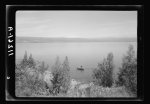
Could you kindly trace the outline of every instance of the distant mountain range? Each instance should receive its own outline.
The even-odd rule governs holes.
[[[19,43],[43,43],[58,42],[137,42],[137,38],[55,38],[41,37],[16,37],[16,42]]]

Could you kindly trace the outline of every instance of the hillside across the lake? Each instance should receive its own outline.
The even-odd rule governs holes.
[[[42,43],[57,42],[135,42],[138,40],[135,38],[63,38],[59,37],[61,38],[56,38],[42,37],[16,37],[16,42],[19,43]]]

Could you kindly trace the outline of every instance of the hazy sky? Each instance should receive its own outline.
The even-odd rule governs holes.
[[[63,37],[74,38],[72,37],[81,38],[94,38],[121,37],[137,37],[137,11],[17,11],[16,14],[16,36],[20,36],[45,37]]]

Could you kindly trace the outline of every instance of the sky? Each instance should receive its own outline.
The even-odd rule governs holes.
[[[51,11],[17,11],[16,14],[16,36],[21,37],[50,37],[55,38],[59,37],[70,38],[108,38],[113,37],[117,38],[132,37],[137,37],[137,11],[72,11],[74,10],[66,11],[55,11],[49,10]]]

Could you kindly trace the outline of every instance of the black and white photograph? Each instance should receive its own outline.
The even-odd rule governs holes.
[[[104,10],[17,10],[15,16],[16,34],[15,41],[16,39],[15,48],[15,97],[30,97],[57,98],[61,97],[80,98],[136,98],[137,96],[137,27],[137,11],[135,10],[130,11]]]

